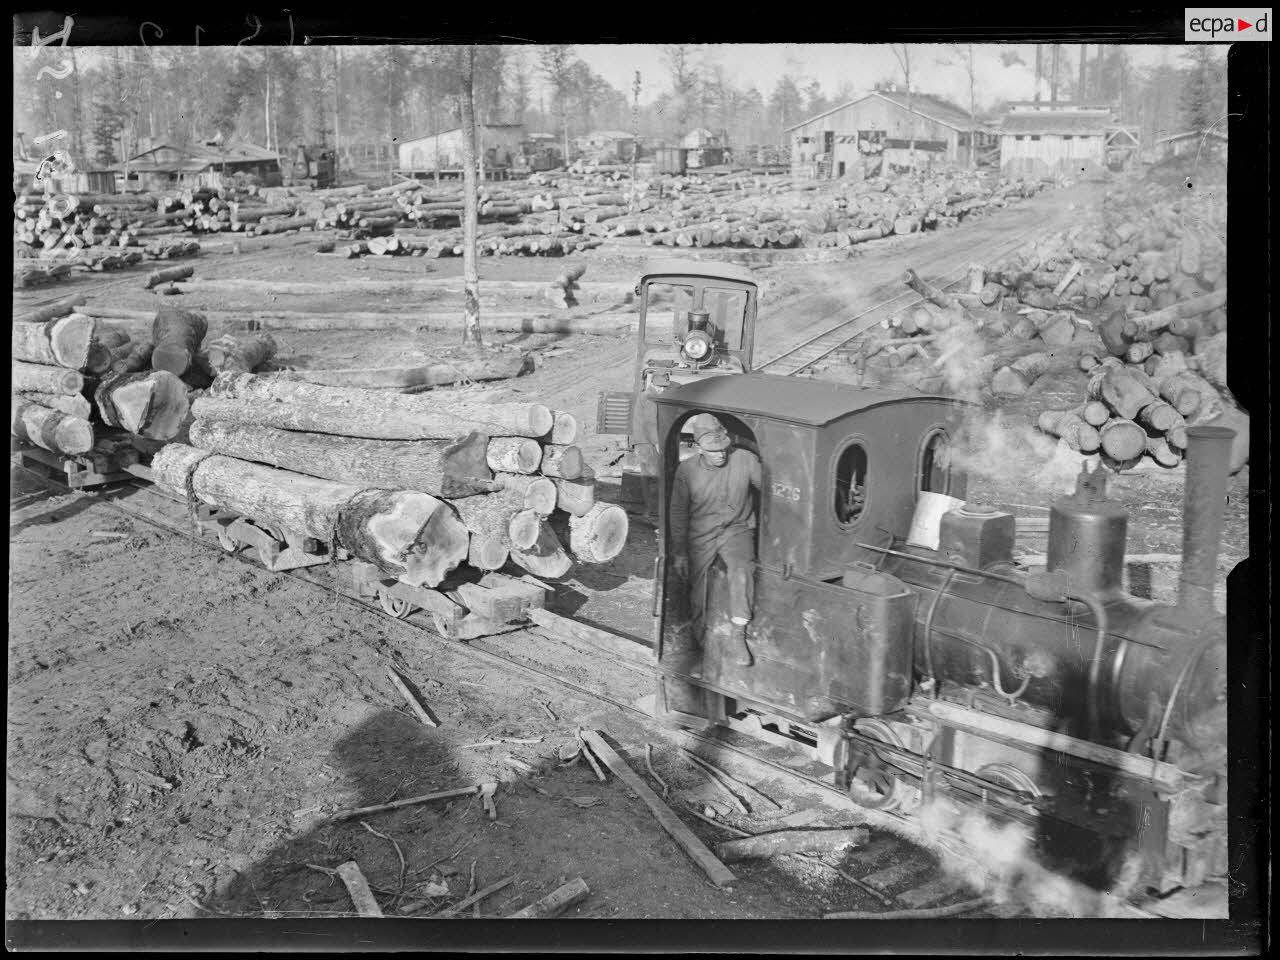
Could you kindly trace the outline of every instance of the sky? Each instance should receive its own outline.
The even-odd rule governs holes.
[[[899,66],[888,44],[708,44],[700,48],[725,66],[736,86],[758,86],[766,100],[780,77],[788,72],[817,80],[829,98],[846,82],[857,92],[866,92],[880,79],[902,79]],[[641,104],[651,102],[659,93],[670,88],[669,74],[659,45],[626,44],[622,45],[577,45],[577,54],[599,74],[630,97],[636,69],[642,73]],[[1030,99],[1034,96],[1034,44],[1003,45],[975,45],[976,88],[979,110],[996,101]],[[955,46],[939,44],[911,45],[913,87],[921,92],[936,93],[967,106],[968,82],[966,71],[960,66],[944,66],[937,62],[955,54]],[[1165,57],[1175,64],[1185,45],[1129,46],[1132,61],[1136,67],[1152,66]],[[1010,46],[1017,48],[1026,65],[1005,68],[998,55]],[[1066,44],[1068,69],[1075,75],[1078,50]],[[1090,57],[1097,48],[1091,44]]]

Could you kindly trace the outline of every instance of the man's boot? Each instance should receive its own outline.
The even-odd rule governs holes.
[[[746,624],[730,623],[730,638],[732,646],[736,650],[735,663],[738,667],[749,667],[753,665],[753,657],[746,642]]]

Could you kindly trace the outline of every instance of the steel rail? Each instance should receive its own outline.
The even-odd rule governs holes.
[[[845,343],[874,326],[880,318],[860,325],[857,329],[846,332],[846,328],[871,315],[879,312],[905,298],[914,297],[910,302],[899,305],[894,312],[925,302],[924,298],[908,290],[875,305],[850,318],[840,321],[833,326],[765,361],[757,369],[763,372],[770,372],[770,367],[787,365],[786,361],[807,348],[815,346],[821,340],[838,335],[838,339],[817,356],[805,359],[802,363],[782,372],[786,375],[794,374],[829,355]],[[947,279],[964,270],[971,260],[971,256],[963,262],[927,282],[949,288],[963,278]],[[992,259],[996,259],[1017,248],[1030,236],[1042,230],[1043,226],[1037,225],[1019,234],[1014,241],[1000,246]]]

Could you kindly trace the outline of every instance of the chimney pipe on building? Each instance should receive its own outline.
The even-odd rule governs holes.
[[[1188,428],[1187,435],[1183,546],[1178,605],[1186,609],[1212,609],[1220,538],[1223,524],[1224,504],[1229,471],[1231,443],[1235,436],[1235,430],[1220,426],[1202,425]]]

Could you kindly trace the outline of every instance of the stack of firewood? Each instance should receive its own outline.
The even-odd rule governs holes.
[[[226,373],[216,378],[207,395],[195,399],[188,444],[170,444],[152,461],[157,482],[194,495],[208,505],[242,514],[260,523],[341,546],[412,586],[435,586],[463,561],[480,570],[498,570],[510,560],[537,577],[559,578],[568,574],[575,562],[604,563],[619,555],[627,535],[627,517],[621,508],[594,500],[594,477],[577,444],[580,427],[575,418],[537,404],[475,402],[442,392],[410,395],[320,385],[284,378]]]

